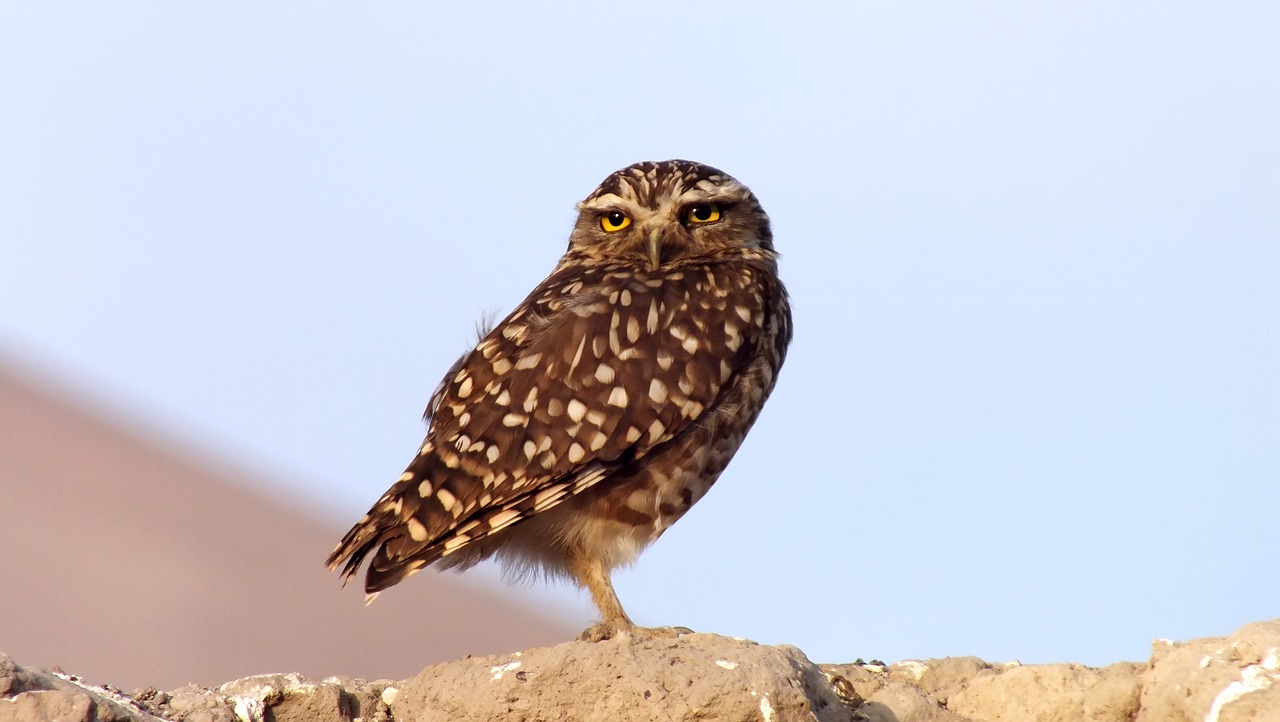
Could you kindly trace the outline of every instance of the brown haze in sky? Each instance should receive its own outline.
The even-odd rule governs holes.
[[[455,575],[424,571],[365,608],[357,583],[340,590],[338,575],[325,572],[322,561],[344,529],[250,491],[243,476],[198,455],[157,441],[41,384],[0,358],[0,649],[25,666],[59,666],[94,683],[110,683],[125,689],[150,686],[168,689],[192,682],[209,685],[256,673],[296,671],[312,676],[344,675],[398,679],[410,676],[431,662],[503,652],[568,640],[575,630],[551,610],[523,608],[517,599]]]

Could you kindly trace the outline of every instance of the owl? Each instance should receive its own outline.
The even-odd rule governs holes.
[[[707,492],[739,448],[773,389],[793,331],[788,296],[779,276],[769,219],[751,191],[726,173],[693,161],[640,162],[612,173],[580,204],[566,252],[549,276],[450,369],[428,402],[426,438],[403,474],[344,537],[326,561],[330,570],[342,565],[344,582],[372,555],[364,583],[370,598],[425,566],[464,569],[495,555],[511,568],[568,577],[590,592],[602,620],[582,634],[584,640],[671,635],[684,628],[641,629],[626,614],[611,583],[611,571],[629,564]]]

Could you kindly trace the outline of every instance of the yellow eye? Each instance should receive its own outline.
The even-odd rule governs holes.
[[[623,213],[619,211],[613,211],[601,216],[600,221],[601,228],[606,232],[611,233],[619,231],[625,228],[631,224],[631,219]]]
[[[697,224],[704,224],[716,221],[721,218],[721,211],[718,205],[712,204],[698,204],[691,207],[686,211],[685,218],[687,222]]]

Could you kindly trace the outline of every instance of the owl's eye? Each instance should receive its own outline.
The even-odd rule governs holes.
[[[600,221],[601,228],[606,232],[611,233],[619,231],[625,228],[631,224],[631,219],[626,215],[619,211],[613,211],[601,216]]]
[[[687,222],[695,224],[704,224],[716,221],[721,218],[721,211],[719,206],[714,204],[698,204],[688,208],[685,214],[685,218]]]

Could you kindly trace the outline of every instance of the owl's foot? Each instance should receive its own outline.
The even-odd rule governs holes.
[[[638,640],[663,639],[670,639],[694,633],[692,629],[681,626],[669,626],[665,627],[634,627],[629,633],[632,638]]]
[[[578,637],[579,641],[598,642],[611,639],[629,639],[638,640],[672,638],[685,634],[691,634],[693,630],[683,627],[669,627],[647,628],[636,626],[625,613],[618,599],[610,578],[610,571],[601,558],[586,554],[578,554],[569,559],[570,570],[576,579],[589,590],[602,615],[602,621],[584,630]]]
[[[604,641],[619,636],[619,631],[604,622],[600,622],[589,627],[582,632],[578,637],[578,641],[597,642]]]
[[[642,640],[675,638],[687,634],[694,634],[693,630],[686,627],[640,627],[632,625],[620,626],[611,625],[605,622],[600,622],[584,630],[578,637],[578,641],[598,642],[613,639],[623,639]]]

